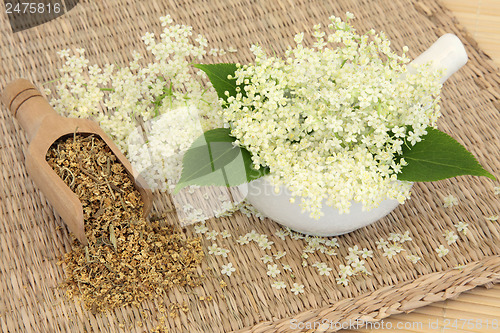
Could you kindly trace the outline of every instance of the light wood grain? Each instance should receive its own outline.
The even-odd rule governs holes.
[[[464,25],[469,32],[479,44],[480,47],[495,61],[497,65],[500,65],[500,0],[440,0],[444,5],[451,10],[458,19],[462,25]]]

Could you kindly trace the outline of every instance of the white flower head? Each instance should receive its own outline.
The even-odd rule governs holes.
[[[449,230],[445,230],[443,234],[446,240],[448,245],[450,245],[456,242],[459,237],[455,233],[455,232]]]
[[[388,242],[381,238],[381,239],[378,240],[380,241],[376,241],[377,247],[377,249],[386,249],[389,244],[389,242]]]
[[[232,266],[234,265],[231,263],[226,264],[228,265],[222,265],[222,268],[221,273],[227,275],[227,276],[231,276],[232,273],[236,271],[236,268]]]
[[[277,290],[281,289],[285,289],[286,287],[286,286],[285,282],[281,281],[276,281],[270,285]]]
[[[280,229],[276,231],[275,234],[277,237],[283,240],[285,240],[287,235],[289,235],[289,231],[288,231],[284,229]]]
[[[278,269],[278,268],[276,264],[272,265],[267,265],[267,275],[274,278],[279,274],[282,272]]]
[[[228,253],[231,251],[229,249],[221,248],[219,248],[217,252],[218,255],[220,255],[225,258],[228,257]]]
[[[277,260],[278,260],[285,256],[286,255],[286,251],[278,251],[278,252],[274,254],[274,258]]]
[[[439,115],[439,90],[438,75],[426,64],[403,80],[399,79],[406,69],[409,59],[390,50],[390,42],[384,34],[369,33],[361,35],[347,22],[343,22],[340,18],[332,17],[328,32],[320,25],[314,26],[312,36],[316,39],[313,49],[302,46],[304,34],[300,33],[295,36],[296,46],[288,49],[282,58],[270,55],[260,46],[254,45],[251,49],[255,57],[254,63],[238,67],[234,75],[237,84],[245,84],[245,94],[237,94],[228,98],[222,113],[225,123],[230,124],[231,133],[250,153],[255,167],[268,167],[273,171],[269,176],[275,188],[285,185],[290,189],[294,198],[300,199],[300,207],[314,218],[321,218],[323,201],[343,213],[348,213],[352,201],[360,202],[367,211],[389,197],[403,203],[410,195],[410,183],[391,181],[406,163],[403,159],[395,161],[405,142],[417,143],[426,133],[425,128],[433,126]],[[291,233],[292,240],[300,237],[295,233]],[[407,133],[405,129],[410,126],[412,130]],[[353,16],[349,13],[347,19]]]
[[[296,295],[303,294],[304,292],[304,286],[303,284],[293,283],[293,287],[289,290],[292,292]]]
[[[360,256],[364,259],[373,257],[373,251],[371,250],[366,249],[368,248],[363,248],[363,249],[360,254],[362,255]]]
[[[333,239],[329,239],[325,241],[324,245],[326,246],[333,247],[338,247],[336,248],[340,247],[340,243],[339,245],[338,240],[337,238],[331,238]]]
[[[388,241],[399,242],[401,241],[401,234],[395,233],[390,233],[389,238],[388,236]]]
[[[341,264],[340,266],[339,264],[339,274],[341,277],[346,276],[352,276],[354,273],[351,267],[352,266],[346,266]]]
[[[451,194],[444,198],[444,202],[443,206],[446,208],[450,208],[454,206],[458,205],[458,199],[452,195]]]
[[[219,249],[218,245],[215,243],[214,243],[210,246],[208,246],[209,254],[214,254],[218,253],[218,249]]]
[[[260,258],[263,262],[265,264],[270,263],[268,262],[273,262],[273,257],[269,255],[266,255]]]
[[[211,230],[213,231],[207,232],[206,231],[205,236],[207,240],[215,240],[217,236],[219,233],[219,232],[215,230]]]
[[[241,245],[245,245],[249,243],[249,241],[247,237],[248,236],[240,236],[236,241],[237,243]]]
[[[355,262],[360,259],[358,255],[354,253],[351,253],[345,257],[346,260],[348,264],[352,264],[350,263]]]
[[[325,264],[317,267],[319,275],[324,275],[329,276],[331,271],[332,271],[332,268],[326,266],[326,264]]]
[[[445,245],[440,245],[439,247],[434,250],[437,252],[439,257],[443,257],[447,255],[449,253],[449,249],[444,246]]]
[[[195,232],[195,233],[199,233],[204,234],[208,231],[208,227],[203,223],[199,224],[198,224],[194,226]]]
[[[349,279],[348,281],[347,276],[343,276],[336,278],[336,280],[337,284],[342,284],[344,286],[348,286],[349,282]]]
[[[468,228],[469,224],[464,222],[458,222],[458,223],[454,225],[457,229],[457,231],[463,233],[463,235],[466,235],[468,231]]]
[[[411,262],[415,264],[422,259],[420,258],[422,257],[420,257],[416,255],[407,255],[406,258],[411,261]]]

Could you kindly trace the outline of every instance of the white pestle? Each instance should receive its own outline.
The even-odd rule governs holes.
[[[415,71],[414,66],[423,65],[427,63],[431,63],[431,68],[435,70],[441,70],[442,74],[440,78],[440,84],[443,84],[446,80],[463,66],[467,63],[468,57],[463,44],[456,35],[449,33],[442,36],[424,52],[410,63],[407,68],[410,73]]]

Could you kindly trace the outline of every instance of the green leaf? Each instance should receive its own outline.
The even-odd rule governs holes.
[[[178,193],[182,188],[191,185],[197,185],[206,186],[210,185],[223,186],[236,186],[256,179],[268,173],[269,169],[265,168],[258,170],[254,169],[250,154],[246,149],[233,145],[235,138],[230,135],[230,130],[225,128],[220,128],[208,131],[195,140],[191,146],[186,152],[183,159],[183,169],[181,178],[174,191],[174,194]]]
[[[416,182],[435,181],[463,175],[485,176],[494,180],[494,176],[484,169],[470,152],[458,142],[450,136],[436,129],[429,127],[426,135],[422,137],[422,141],[418,142],[411,148],[404,146],[402,155],[398,156],[403,158],[409,163],[402,168],[402,172],[398,174],[398,180]]]
[[[237,69],[236,64],[230,63],[221,63],[219,64],[195,64],[194,67],[199,69],[205,72],[210,80],[217,93],[219,98],[224,100],[226,103],[228,96],[225,94],[226,90],[229,94],[229,96],[236,96],[237,92],[237,87],[241,88],[240,92],[244,93],[243,85],[236,86],[236,79],[234,79],[234,75]],[[228,79],[228,76],[231,76],[231,79]]]

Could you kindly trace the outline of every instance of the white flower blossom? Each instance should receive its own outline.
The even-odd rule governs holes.
[[[336,247],[340,247],[340,243],[339,245],[338,240],[337,238],[334,238],[326,240],[324,244],[326,245],[324,246]]]
[[[290,235],[289,234],[288,230],[280,229],[276,231],[275,234],[277,237],[283,240],[285,240],[286,236]]]
[[[458,199],[452,195],[450,193],[450,195],[444,198],[444,202],[443,206],[446,208],[450,208],[454,206],[458,205]]]
[[[272,241],[267,240],[269,239],[263,239],[258,242],[258,246],[263,250],[271,249],[271,246],[275,243]]]
[[[298,240],[306,238],[302,235],[302,234],[294,232],[292,232],[291,234],[290,232],[290,237],[294,240]]]
[[[219,248],[217,252],[217,255],[220,255],[225,258],[228,257],[228,253],[231,251],[229,249],[221,248]]]
[[[499,215],[492,215],[488,217],[485,217],[486,220],[493,222],[495,222],[499,220]]]
[[[387,247],[389,244],[389,242],[388,242],[381,238],[381,239],[378,240],[380,241],[376,241],[377,247],[377,249],[383,249],[387,248]]]
[[[230,124],[231,133],[251,154],[255,168],[268,167],[270,180],[276,186],[285,185],[291,190],[292,197],[300,199],[300,206],[314,218],[321,217],[323,201],[345,214],[349,211],[352,201],[360,202],[367,211],[388,198],[404,202],[410,195],[410,183],[397,181],[397,174],[406,163],[403,159],[395,161],[405,143],[411,145],[419,142],[429,126],[434,126],[440,115],[439,94],[441,86],[438,81],[439,73],[430,70],[430,64],[421,65],[414,73],[407,72],[406,48],[401,56],[391,50],[389,41],[385,35],[371,32],[361,35],[348,23],[332,16],[331,31],[325,32],[320,25],[316,25],[312,34],[316,41],[313,48],[307,48],[302,45],[304,33],[297,34],[294,39],[297,45],[288,49],[282,58],[268,55],[261,46],[251,46],[255,59],[252,64],[238,66],[234,76],[237,84],[244,84],[245,94],[241,93],[229,97],[222,112],[224,122]],[[405,73],[405,80],[399,79]],[[291,237],[298,238],[294,232]]]
[[[276,281],[272,284],[271,285],[272,287],[278,290],[281,289],[285,289],[286,287],[286,286],[285,282],[281,281]]]
[[[371,250],[366,249],[368,248],[363,248],[363,249],[360,254],[362,255],[360,256],[364,259],[373,257],[373,251]]]
[[[351,253],[345,257],[346,260],[348,264],[352,264],[350,263],[357,261],[355,260],[359,260],[359,256],[357,254]]]
[[[340,266],[339,264],[339,274],[341,277],[346,276],[352,276],[354,273],[351,267],[352,266],[346,266],[341,264]]]
[[[351,263],[352,268],[354,273],[363,272],[367,272],[367,271],[364,265],[365,265],[365,261],[363,260],[359,260],[358,258],[358,260]]]
[[[231,276],[232,273],[236,271],[236,268],[232,266],[234,265],[231,263],[226,264],[228,265],[222,265],[222,268],[221,273],[227,275],[227,276]]]
[[[468,228],[469,224],[464,222],[459,222],[459,223],[454,225],[457,229],[458,232],[462,232],[464,236],[465,235],[466,235],[468,231]]]
[[[388,239],[388,241],[399,242],[401,241],[401,234],[395,233],[390,233]]]
[[[411,262],[415,264],[422,259],[420,258],[422,257],[420,257],[416,255],[407,255],[406,258],[411,261]]]
[[[304,285],[296,283],[293,283],[293,287],[289,290],[292,292],[296,295],[305,293],[304,292]]]
[[[329,276],[331,271],[332,271],[332,268],[328,267],[326,263],[319,263],[316,267],[320,275],[324,275]]]
[[[260,233],[259,235],[255,230],[252,230],[252,231],[246,234],[245,236],[248,240],[253,241],[258,241],[256,240],[260,237]]]
[[[281,272],[278,268],[276,264],[272,265],[267,265],[267,275],[272,277],[275,278],[278,274],[282,273]]]
[[[273,262],[273,257],[269,255],[266,255],[260,258],[263,262],[265,264],[270,263],[268,262]]]
[[[410,235],[410,233],[411,232],[407,231],[405,233],[401,235],[401,237],[400,242],[402,243],[410,241],[412,241],[412,239]]]
[[[240,236],[236,241],[237,243],[241,245],[245,245],[249,243],[248,237],[246,236]]]
[[[496,195],[500,195],[500,186],[496,186],[498,187],[494,187],[494,194]]]
[[[459,237],[455,233],[455,232],[449,230],[445,230],[443,234],[446,240],[448,245],[450,245],[456,242]]]
[[[342,284],[344,286],[348,286],[349,282],[349,279],[348,281],[347,276],[342,276],[338,278],[336,278],[337,285],[338,284]]]
[[[219,232],[215,230],[211,230],[213,231],[207,232],[205,233],[206,239],[209,240],[215,240],[217,236],[219,233]]]
[[[283,270],[286,271],[292,272],[292,269],[290,265],[284,264],[283,266]]]
[[[201,224],[199,224],[194,226],[195,232],[195,233],[199,233],[204,234],[208,231],[208,227],[203,223]]]
[[[94,118],[125,154],[135,168],[144,178],[153,190],[167,191],[173,188],[180,178],[183,154],[197,137],[205,130],[221,127],[223,122],[219,114],[221,110],[216,91],[213,87],[206,87],[196,71],[192,72],[191,59],[202,59],[206,52],[207,44],[191,44],[192,28],[184,25],[172,25],[172,19],[169,15],[159,18],[164,30],[159,36],[148,32],[141,38],[153,61],[149,63],[140,63],[142,56],[137,51],[132,51],[132,60],[127,64],[97,66],[91,65],[84,55],[85,49],[62,50],[57,53],[65,62],[60,70],[61,78],[53,92],[51,103],[57,112],[69,117]],[[191,215],[188,220],[201,220]]]
[[[227,238],[231,237],[231,235],[228,231],[224,230],[221,234],[222,238]]]
[[[445,248],[444,245],[440,245],[439,247],[434,250],[438,253],[439,258],[440,257],[442,257],[448,254],[449,253],[449,249]]]
[[[217,253],[219,248],[217,244],[215,243],[214,243],[210,246],[208,246],[209,254],[215,254]]]
[[[278,251],[278,252],[274,254],[274,258],[277,260],[280,259],[286,255],[286,251]]]

